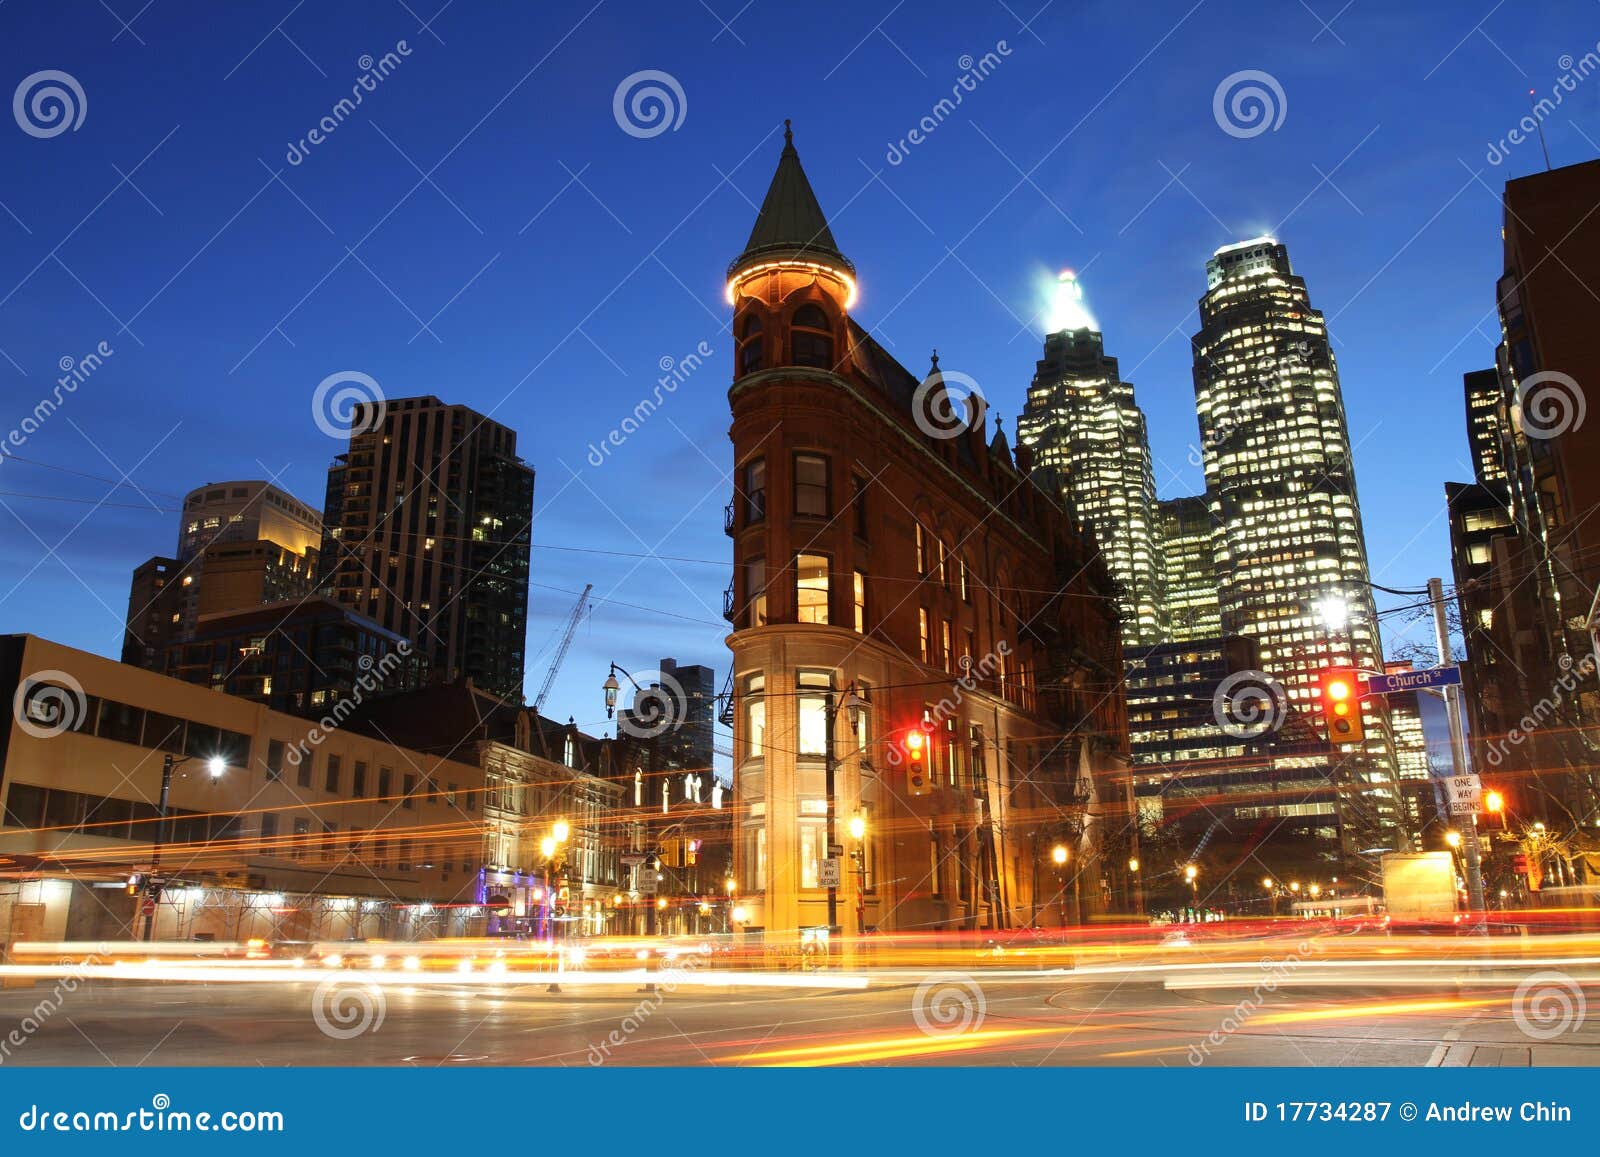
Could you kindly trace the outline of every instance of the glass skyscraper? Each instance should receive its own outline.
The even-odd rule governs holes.
[[[1157,508],[1145,417],[1135,400],[1133,384],[1120,379],[1117,359],[1106,355],[1102,335],[1083,303],[1081,287],[1070,273],[1063,273],[1059,283],[1054,317],[1018,425],[1019,442],[1032,450],[1036,465],[1054,471],[1060,480],[1063,500],[1080,523],[1090,529],[1110,572],[1121,588],[1122,641],[1127,648],[1152,646],[1165,640],[1167,627]]]
[[[1221,632],[1256,639],[1264,672],[1282,683],[1291,705],[1314,717],[1319,712],[1317,675],[1331,665],[1382,671],[1382,657],[1339,377],[1322,314],[1311,307],[1304,280],[1293,273],[1285,245],[1265,237],[1218,249],[1207,265],[1207,291],[1199,301],[1200,329],[1192,340],[1195,390],[1209,505],[1214,523]],[[1337,790],[1340,838],[1348,854],[1392,845],[1399,816],[1393,741],[1382,697],[1369,697],[1363,704],[1367,741],[1337,750],[1328,770]]]

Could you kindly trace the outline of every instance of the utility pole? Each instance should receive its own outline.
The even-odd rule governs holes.
[[[1468,886],[1469,913],[1481,913],[1486,910],[1481,869],[1481,849],[1475,812],[1467,816],[1462,839]],[[1453,770],[1459,776],[1471,774],[1467,763],[1459,701],[1460,685],[1448,684],[1442,688],[1449,724]],[[1438,578],[1429,578],[1427,588],[1433,608],[1439,666],[1446,666],[1451,656],[1442,580]]]

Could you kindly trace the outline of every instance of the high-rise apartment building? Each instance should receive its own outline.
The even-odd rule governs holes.
[[[1381,671],[1382,656],[1339,376],[1322,314],[1311,306],[1305,282],[1293,272],[1285,245],[1267,236],[1218,249],[1207,265],[1207,291],[1199,301],[1200,329],[1192,339],[1194,380],[1209,503],[1214,523],[1221,632],[1256,639],[1264,671],[1282,683],[1290,705],[1315,716],[1318,673],[1333,665]],[[1327,769],[1337,784],[1337,822],[1346,855],[1394,846],[1399,814],[1393,744],[1381,696],[1362,702],[1368,740],[1361,748],[1336,749]]]
[[[471,678],[482,691],[521,700],[525,649],[534,471],[516,455],[516,432],[469,409],[426,396],[359,404],[354,411],[349,446],[329,470],[320,584],[338,601],[408,640],[436,679]]]
[[[1052,323],[1063,326],[1047,336],[1018,424],[1019,443],[1032,451],[1037,465],[1057,473],[1064,504],[1092,535],[1113,576],[1122,588],[1120,606],[1124,647],[1151,647],[1165,640],[1167,627],[1157,506],[1145,417],[1135,400],[1133,384],[1120,378],[1117,358],[1106,355],[1102,335],[1083,303],[1082,288],[1071,273],[1062,273],[1057,290],[1059,299]]]

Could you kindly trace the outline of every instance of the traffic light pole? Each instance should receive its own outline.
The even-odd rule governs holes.
[[[1481,849],[1476,817],[1474,813],[1467,815],[1462,839],[1468,887],[1468,905],[1470,913],[1481,913],[1486,910],[1481,867]],[[1471,774],[1467,764],[1459,698],[1460,686],[1448,683],[1443,689],[1450,734],[1453,771],[1458,776]],[[1427,588],[1433,609],[1439,665],[1444,666],[1451,656],[1442,582],[1440,578],[1429,578]]]

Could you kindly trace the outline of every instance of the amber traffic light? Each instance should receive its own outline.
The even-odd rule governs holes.
[[[1343,668],[1326,670],[1321,676],[1320,695],[1324,719],[1330,743],[1356,743],[1365,739],[1360,703],[1361,694],[1360,685],[1355,670]]]
[[[927,734],[919,727],[911,727],[904,733],[903,745],[907,758],[907,781],[909,793],[914,796],[927,794],[928,782],[926,767]]]

